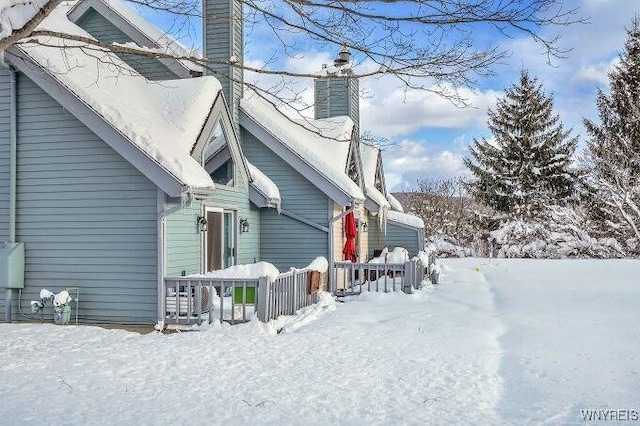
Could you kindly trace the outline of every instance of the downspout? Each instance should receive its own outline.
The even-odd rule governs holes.
[[[329,260],[329,292],[333,294],[336,290],[335,286],[334,273],[334,267],[335,263],[334,258],[334,243],[333,239],[334,235],[333,228],[334,223],[341,219],[350,213],[354,211],[356,202],[352,201],[350,206],[345,211],[329,220],[328,227],[329,232],[328,233]]]
[[[17,178],[16,174],[17,170],[17,82],[15,69],[6,62],[4,52],[0,52],[0,69],[8,70],[10,77],[10,162],[9,174],[10,176],[9,193],[9,243],[16,243],[16,210],[17,188]],[[5,321],[9,323],[11,319],[12,289],[8,288],[6,292],[5,307]]]
[[[158,279],[157,288],[157,316],[158,322],[155,327],[160,331],[164,329],[165,311],[165,288],[164,281],[165,277],[166,255],[165,220],[168,216],[191,206],[192,199],[191,195],[186,201],[164,211],[164,204],[165,194],[160,190],[158,190],[158,195],[157,234],[157,275]]]

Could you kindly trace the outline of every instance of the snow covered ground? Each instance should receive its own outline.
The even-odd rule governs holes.
[[[211,326],[194,333],[140,335],[129,332],[88,327],[29,324],[0,324],[0,414],[1,424],[178,424],[471,424],[582,423],[581,408],[640,409],[640,261],[569,261],[444,259],[441,285],[412,294],[364,294],[344,304],[327,299],[297,315],[266,326],[257,322],[236,326]]]

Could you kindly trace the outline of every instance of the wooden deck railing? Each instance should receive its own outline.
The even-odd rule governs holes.
[[[420,289],[427,277],[435,284],[433,280],[435,275],[430,272],[436,260],[435,253],[431,253],[429,257],[428,265],[424,265],[418,258],[414,258],[404,263],[367,263],[335,262],[334,267],[332,285],[332,290],[335,294],[343,296],[359,294],[363,291],[386,292],[402,291],[409,294],[413,289]]]
[[[314,280],[319,284],[322,280],[323,275],[316,271],[306,270],[293,270],[287,273],[281,274],[274,282],[267,282],[259,288],[259,299],[261,303],[258,307],[258,318],[265,322],[270,319],[274,319],[281,315],[294,315],[298,310],[311,305],[318,301],[318,292],[313,287]]]
[[[165,278],[165,309],[166,313],[165,320],[168,324],[181,325],[200,324],[204,321],[211,323],[216,316],[220,322],[229,322],[234,324],[248,321],[256,310],[256,299],[260,284],[267,281],[266,277],[255,279],[237,279],[197,278],[181,277],[181,278]]]
[[[314,280],[321,281],[322,273],[305,269],[282,273],[273,283],[266,277],[251,279],[192,278],[186,277],[165,279],[165,323],[172,325],[185,325],[200,324],[204,321],[211,323],[216,318],[221,322],[235,324],[249,321],[255,313],[260,321],[266,322],[281,315],[293,315],[298,310],[317,302],[317,288],[312,288]]]
[[[165,278],[165,323],[173,325],[185,325],[200,324],[204,321],[211,323],[216,318],[221,322],[227,322],[234,324],[249,321],[255,313],[259,320],[265,322],[283,315],[293,315],[297,311],[318,301],[318,290],[323,288],[322,283],[326,282],[328,275],[307,269],[293,270],[280,275],[272,282],[266,277],[251,279],[229,279],[198,277]],[[414,289],[419,289],[426,278],[430,278],[433,283],[437,283],[437,275],[431,272],[435,261],[435,254],[429,256],[428,265],[424,265],[417,257],[403,263],[364,263],[336,262],[329,281],[331,293],[338,295],[356,295],[364,291],[386,292],[399,291],[409,293]]]

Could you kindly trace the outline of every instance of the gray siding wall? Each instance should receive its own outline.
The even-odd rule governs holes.
[[[419,231],[406,228],[387,222],[387,231],[386,236],[384,236],[385,245],[391,250],[395,247],[402,247],[406,248],[411,256],[415,256],[419,250]]]
[[[228,189],[224,187],[218,186],[211,200],[207,204],[213,207],[217,206],[230,209],[237,211],[237,218],[247,218],[250,224],[250,231],[247,233],[241,233],[237,232],[237,264],[246,264],[261,260],[260,239],[261,241],[260,226],[260,210],[251,204],[249,200],[248,191],[249,184],[244,178],[238,169],[239,165],[237,163],[236,168],[236,187]]]
[[[261,209],[249,202],[249,210],[245,213],[251,227],[249,232],[247,233],[240,234],[240,242],[238,263],[252,263],[263,260],[261,250],[262,233],[261,220],[261,210],[269,210],[274,211],[274,209]]]
[[[236,57],[238,63],[243,63],[244,53],[242,0],[204,0],[204,7],[205,16],[204,21],[204,32],[203,36],[205,49],[205,58],[212,60],[228,61],[232,56]],[[242,97],[242,89],[243,73],[241,69],[222,64],[210,64],[205,73],[216,77],[220,80],[225,98],[231,110],[231,116],[234,124],[238,129],[239,111],[239,102]],[[231,76],[234,81],[229,78]]]
[[[325,79],[315,79],[314,82],[314,118],[317,119],[325,118],[329,117],[329,99],[328,92],[329,80]]]
[[[317,119],[339,116],[347,116],[351,117],[359,129],[359,85],[357,79],[338,78],[318,79],[314,81],[314,114]]]
[[[82,28],[98,40],[104,43],[123,43],[132,42],[131,38],[93,9],[90,9],[78,20],[77,25]],[[159,61],[155,59],[138,55],[124,54],[117,55],[126,63],[148,79],[151,80],[168,80],[180,78],[176,74]]]
[[[403,247],[407,249],[412,257],[416,255],[420,249],[419,244],[421,233],[420,231],[407,228],[395,225],[391,222],[387,222],[386,235],[380,230],[377,216],[369,215],[368,223],[369,247],[370,256],[374,256],[372,251],[386,247],[391,251],[395,247]]]
[[[328,233],[281,214],[273,209],[261,209],[261,234],[260,249],[263,260],[273,263],[282,271],[286,271],[290,267],[304,267],[317,256],[328,257]],[[274,181],[280,190],[282,201],[282,208],[322,226],[328,226],[329,198],[303,176],[276,155],[244,129],[242,133],[243,149],[248,159]]]
[[[194,202],[191,206],[185,208],[167,217],[165,221],[166,233],[166,245],[167,249],[166,258],[166,277],[177,277],[182,276],[183,270],[185,275],[201,273],[201,268],[202,256],[201,233],[198,228],[196,221],[196,217],[202,213],[202,205]],[[166,208],[170,208],[179,204],[181,200],[171,200]]]
[[[157,311],[156,227],[157,187],[152,183],[34,83],[21,75],[18,81],[18,171],[17,240],[25,243],[26,255],[25,288],[22,295],[22,310],[29,313],[31,300],[36,300],[42,287],[57,292],[69,287],[80,287],[80,318],[85,322],[151,323],[156,321]],[[3,137],[0,142],[4,149],[7,139]],[[47,311],[48,319],[52,319],[50,306]],[[5,307],[2,299],[0,310]]]
[[[351,79],[349,85],[349,112],[348,114],[352,119],[356,125],[356,134],[360,135],[359,134],[359,127],[360,123],[359,119],[360,115],[359,106],[359,80]]]
[[[168,277],[181,277],[183,270],[186,275],[201,272],[203,258],[201,233],[196,225],[196,216],[204,213],[204,206],[199,203],[192,203],[192,205],[169,216],[166,220],[167,250],[166,265],[166,273]],[[244,264],[253,263],[260,260],[260,210],[248,201],[248,184],[236,167],[236,177],[237,183],[234,188],[227,188],[219,186],[211,199],[206,202],[207,206],[233,210],[237,212],[237,219],[246,218],[250,224],[250,232],[241,234],[237,228],[237,264]],[[180,200],[170,200],[167,209],[179,204]]]
[[[10,77],[7,71],[0,70],[0,242],[8,240],[9,200],[9,149],[10,127]]]
[[[384,235],[381,230],[378,217],[370,214],[368,214],[368,226],[367,230],[369,241],[369,256],[373,257],[374,250],[380,250],[385,247]]]

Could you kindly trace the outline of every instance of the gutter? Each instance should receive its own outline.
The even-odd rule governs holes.
[[[158,210],[157,219],[157,311],[157,322],[156,329],[160,330],[164,329],[164,323],[166,311],[165,308],[165,285],[164,285],[166,261],[166,236],[165,219],[169,216],[186,208],[190,207],[193,198],[192,194],[188,194],[186,200],[171,208],[164,210],[165,193],[158,188],[157,199]]]
[[[8,70],[10,77],[10,160],[9,174],[10,176],[9,193],[9,243],[16,243],[16,211],[17,189],[17,93],[17,84],[16,71],[11,65],[6,62],[4,50],[0,54],[0,69]],[[11,323],[12,288],[8,288],[6,294],[5,305],[5,321]]]

